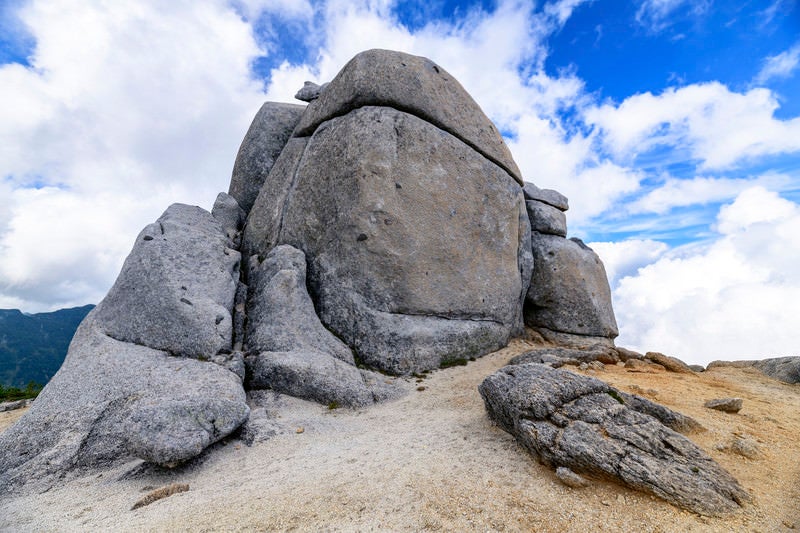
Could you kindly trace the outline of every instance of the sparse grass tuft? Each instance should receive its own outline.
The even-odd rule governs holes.
[[[189,485],[187,484],[173,483],[150,492],[134,504],[131,510],[135,510],[148,505],[159,500],[178,493],[184,492],[189,490]]]

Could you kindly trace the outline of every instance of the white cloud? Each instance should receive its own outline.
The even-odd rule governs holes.
[[[712,0],[643,0],[640,5],[635,16],[638,23],[655,33],[661,32],[673,24],[680,13],[687,11],[691,15],[696,16],[701,15],[709,9],[712,3]]]
[[[223,1],[198,3],[189,1],[117,3],[36,0],[25,5],[18,16],[37,42],[30,69],[18,64],[0,65],[0,176],[5,177],[1,191],[6,209],[0,217],[0,276],[3,301],[18,302],[25,311],[38,311],[69,304],[95,302],[108,289],[137,232],[174,201],[210,206],[218,191],[227,189],[235,153],[250,120],[263,100],[260,84],[251,78],[250,61],[261,53],[247,24]]]
[[[626,211],[633,214],[644,213],[664,214],[676,207],[695,206],[732,199],[746,189],[756,186],[761,186],[773,190],[779,190],[791,183],[790,176],[774,173],[768,173],[751,179],[739,178],[696,177],[689,179],[667,178],[659,187],[652,190],[629,204],[625,207]]]
[[[800,64],[800,42],[789,49],[777,55],[765,58],[763,65],[761,69],[755,78],[755,82],[759,84],[763,84],[774,78],[788,78],[795,72]]]
[[[689,85],[678,89],[672,88],[657,96],[650,93],[639,94],[629,97],[618,106],[607,104],[586,110],[587,121],[600,127],[605,147],[622,160],[633,161],[637,155],[647,153],[659,147],[687,150],[692,157],[700,161],[702,169],[722,169],[731,167],[748,158],[765,155],[787,153],[800,151],[800,118],[781,120],[773,116],[779,105],[773,93],[765,89],[753,89],[743,94],[731,91],[719,82]]]
[[[665,254],[655,262],[638,270],[637,274],[621,279],[614,293],[614,303],[620,330],[619,345],[668,353],[690,362],[705,364],[715,359],[744,359],[797,354],[797,332],[800,328],[800,248],[800,206],[760,187],[743,191],[733,203],[721,209],[718,216],[719,237],[708,245],[679,248]]]
[[[639,269],[653,263],[667,252],[669,248],[665,243],[649,239],[629,239],[624,241],[614,242],[592,242],[588,244],[600,257],[603,262],[611,287],[615,288],[619,280],[636,274]]]

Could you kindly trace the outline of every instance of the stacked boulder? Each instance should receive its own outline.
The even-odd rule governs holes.
[[[619,334],[612,307],[610,289],[607,276],[601,260],[594,251],[577,238],[566,239],[567,229],[565,213],[568,209],[568,199],[556,191],[538,188],[533,183],[526,183],[523,190],[526,198],[526,207],[531,227],[531,241],[535,267],[529,289],[526,296],[524,315],[526,324],[540,332],[544,338],[556,344],[578,348],[601,346],[613,346],[613,339]]]

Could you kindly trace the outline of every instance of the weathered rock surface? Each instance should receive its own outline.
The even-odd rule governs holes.
[[[241,208],[235,198],[223,192],[218,194],[211,212],[213,217],[219,222],[226,234],[233,241],[234,246],[238,247],[238,240],[239,234],[246,220],[246,213]]]
[[[567,233],[567,228],[566,217],[564,212],[552,206],[542,202],[534,200],[526,200],[526,206],[531,226],[531,230],[535,232],[566,237]]]
[[[25,484],[49,486],[66,473],[76,468],[104,466],[136,457],[164,465],[171,465],[194,457],[209,445],[228,435],[246,420],[249,412],[240,379],[233,373],[213,363],[172,356],[165,352],[113,339],[106,335],[97,319],[104,301],[83,322],[76,333],[64,364],[20,421],[0,435],[0,492]]]
[[[150,224],[139,234],[118,278],[94,316],[99,328],[112,338],[183,356],[208,358],[223,350],[230,350],[232,338],[232,311],[239,272],[240,253],[229,247],[230,242],[221,224],[208,212],[198,207],[173,203],[154,224]]]
[[[544,463],[554,467],[566,467],[578,473],[592,474],[615,479],[632,488],[651,493],[679,506],[701,514],[718,515],[735,510],[750,498],[733,477],[688,439],[668,428],[651,415],[637,410],[638,404],[629,404],[623,394],[599,380],[537,364],[509,365],[487,378],[479,387],[490,417]]]
[[[704,407],[732,414],[738,413],[741,409],[743,404],[743,398],[719,398],[715,399],[709,400],[704,403]]]
[[[273,165],[286,144],[307,106],[272,102],[265,102],[257,113],[241,144],[235,161],[230,185],[228,193],[237,200],[244,211],[249,212],[263,184]]]
[[[532,232],[532,249],[534,257],[534,271],[525,304],[525,323],[540,330],[544,329],[567,334],[608,338],[612,339],[619,335],[612,307],[610,290],[605,270],[597,254],[578,240]]]
[[[412,114],[455,136],[501,167],[522,185],[521,174],[499,132],[457,80],[435,63],[426,58],[394,51],[374,49],[360,53],[350,60],[325,89],[318,98],[311,102],[296,128],[294,136],[307,136],[312,134],[321,123],[363,106],[386,106]]]
[[[564,467],[558,467],[556,470],[556,475],[563,484],[571,488],[583,488],[588,486],[589,484],[588,480],[577,474],[568,468]]]
[[[287,243],[304,251],[308,262],[308,285],[322,322],[353,349],[365,364],[393,373],[407,373],[438,367],[444,360],[481,355],[505,345],[512,331],[519,330],[524,271],[530,268],[530,257],[519,251],[527,234],[520,188],[508,174],[455,137],[412,115],[384,107],[362,107],[320,125],[302,150],[285,168],[295,176],[277,176],[278,164],[268,180],[291,185],[282,207],[280,196],[261,194],[248,220],[243,245],[253,253],[265,254],[274,243]],[[277,238],[264,238],[264,234],[277,234]]]

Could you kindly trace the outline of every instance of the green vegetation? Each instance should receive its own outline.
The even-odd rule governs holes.
[[[339,403],[337,401],[333,400],[334,401],[330,401],[327,406],[329,410],[334,410],[340,407]]]
[[[605,392],[621,404],[625,404],[624,400],[615,389],[611,389]]]
[[[36,398],[41,391],[43,386],[31,381],[27,385],[23,390],[16,387],[5,387],[0,384],[0,402],[14,401],[19,400]]]
[[[457,366],[465,366],[468,364],[468,360],[463,358],[455,358],[457,359],[452,359],[440,362],[440,368],[443,369],[452,367]]]
[[[0,310],[0,385],[24,390],[26,384],[32,381],[46,384],[59,369],[66,355],[69,344],[78,326],[93,306],[85,306],[77,308],[65,309],[49,313],[25,314],[17,310]]]

